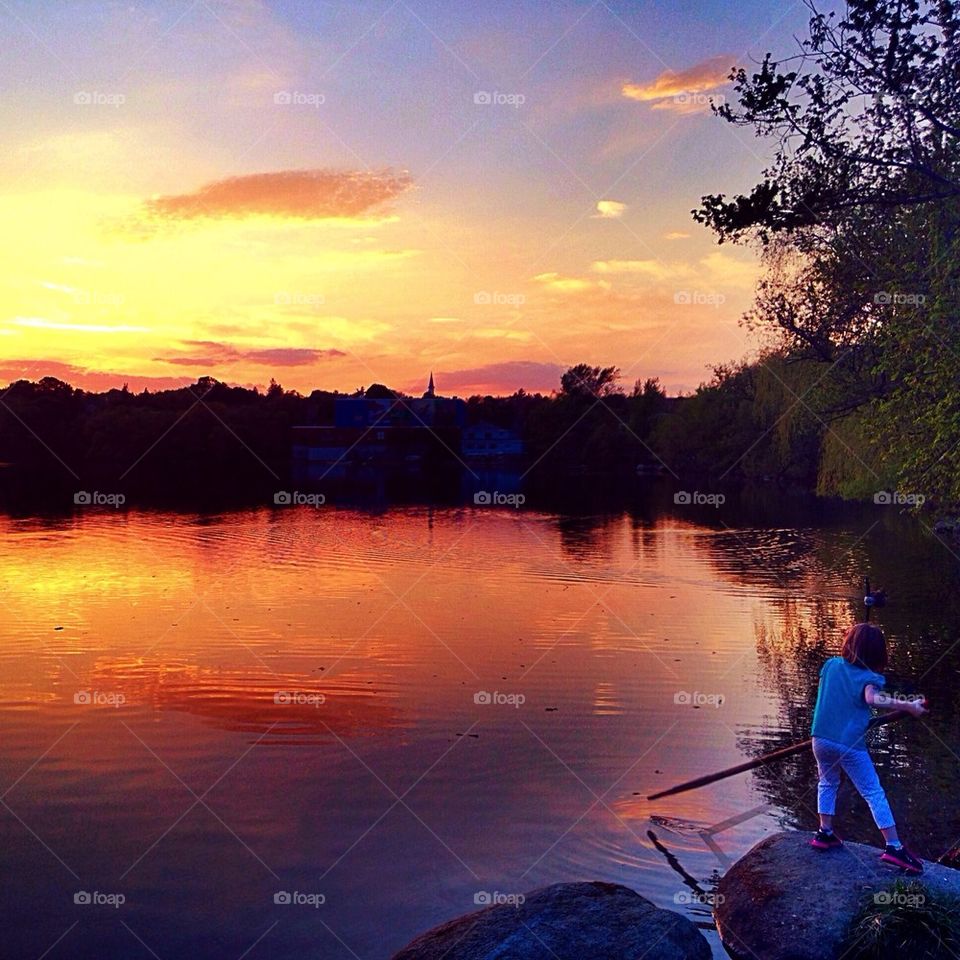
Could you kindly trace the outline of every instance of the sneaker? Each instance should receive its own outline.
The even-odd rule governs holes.
[[[880,861],[905,870],[909,874],[916,875],[923,873],[923,864],[921,860],[916,857],[905,847],[897,848],[887,845],[884,853],[880,856]]]
[[[834,832],[828,834],[823,829],[818,829],[810,842],[811,847],[820,850],[824,850],[842,847],[843,843],[842,839]]]

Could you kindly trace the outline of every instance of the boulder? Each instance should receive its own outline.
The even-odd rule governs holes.
[[[809,846],[810,833],[787,832],[775,834],[757,844],[730,868],[718,886],[714,914],[723,944],[731,956],[745,960],[834,960],[843,954],[843,945],[853,920],[857,917],[871,894],[890,890],[905,874],[879,864],[880,850],[863,844],[847,842],[840,849],[819,852]],[[921,880],[931,896],[944,895],[960,896],[960,871],[925,862]]]
[[[662,909],[625,886],[601,882],[558,883],[526,894],[521,904],[494,905],[442,925],[420,936],[393,957],[397,960],[564,960],[710,960],[711,950],[705,938],[691,921],[677,913]]]

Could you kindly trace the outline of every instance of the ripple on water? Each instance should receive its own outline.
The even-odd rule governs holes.
[[[538,514],[415,509],[379,514],[329,509],[253,511],[193,518],[164,514],[95,514],[59,521],[1,523],[0,560],[5,600],[0,612],[0,770],[22,804],[24,817],[53,849],[67,848],[83,863],[91,849],[104,876],[118,875],[191,801],[169,769],[200,788],[229,770],[213,808],[293,888],[306,890],[327,867],[328,919],[348,943],[396,939],[439,920],[434,892],[476,884],[468,869],[488,860],[500,891],[586,877],[620,882],[705,924],[704,905],[681,897],[695,885],[707,891],[722,863],[700,835],[703,825],[732,819],[769,798],[778,816],[805,815],[780,782],[745,776],[652,807],[640,793],[732,764],[791,737],[815,687],[816,638],[851,614],[844,594],[852,563],[843,551],[872,544],[866,527],[717,530],[659,517],[641,530],[629,516],[569,521]],[[145,942],[165,942],[171,914],[178,917],[184,954],[212,928],[208,892],[235,870],[258,878],[247,848],[198,810],[168,837],[142,868],[157,915],[130,915]],[[37,856],[36,840],[12,822],[12,843],[0,860],[41,896],[60,865]],[[718,846],[734,857],[775,826],[774,816],[757,816],[724,831]],[[241,903],[229,929],[248,947],[273,921],[268,891],[262,909]],[[524,693],[523,711],[481,710],[472,697],[479,690]],[[677,691],[723,692],[723,711],[679,709]],[[920,621],[951,580],[929,576],[920,606],[890,615]],[[77,690],[124,694],[117,708],[75,703]],[[73,921],[53,906],[37,956]],[[396,799],[384,785],[413,792],[374,829],[370,826]],[[922,578],[936,567],[914,551],[909,573]],[[289,927],[280,924],[276,951],[292,955]],[[945,756],[940,773],[948,783],[956,762]],[[904,764],[923,752],[887,751]],[[30,937],[37,921],[30,915],[19,932]],[[872,550],[877,565],[897,552]],[[128,949],[119,939],[102,956]]]

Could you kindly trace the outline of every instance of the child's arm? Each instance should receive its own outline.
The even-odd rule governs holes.
[[[864,689],[864,698],[867,704],[878,709],[903,712],[918,717],[928,712],[925,706],[925,698],[921,696],[907,697],[901,694],[889,694],[872,684],[868,684]]]

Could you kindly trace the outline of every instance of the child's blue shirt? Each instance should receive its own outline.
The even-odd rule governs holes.
[[[871,683],[881,689],[885,684],[885,677],[861,666],[851,664],[841,657],[834,657],[827,660],[821,669],[818,694],[812,724],[812,735],[833,741],[855,749],[866,749],[865,734],[872,715],[870,707],[864,699],[864,688]]]

